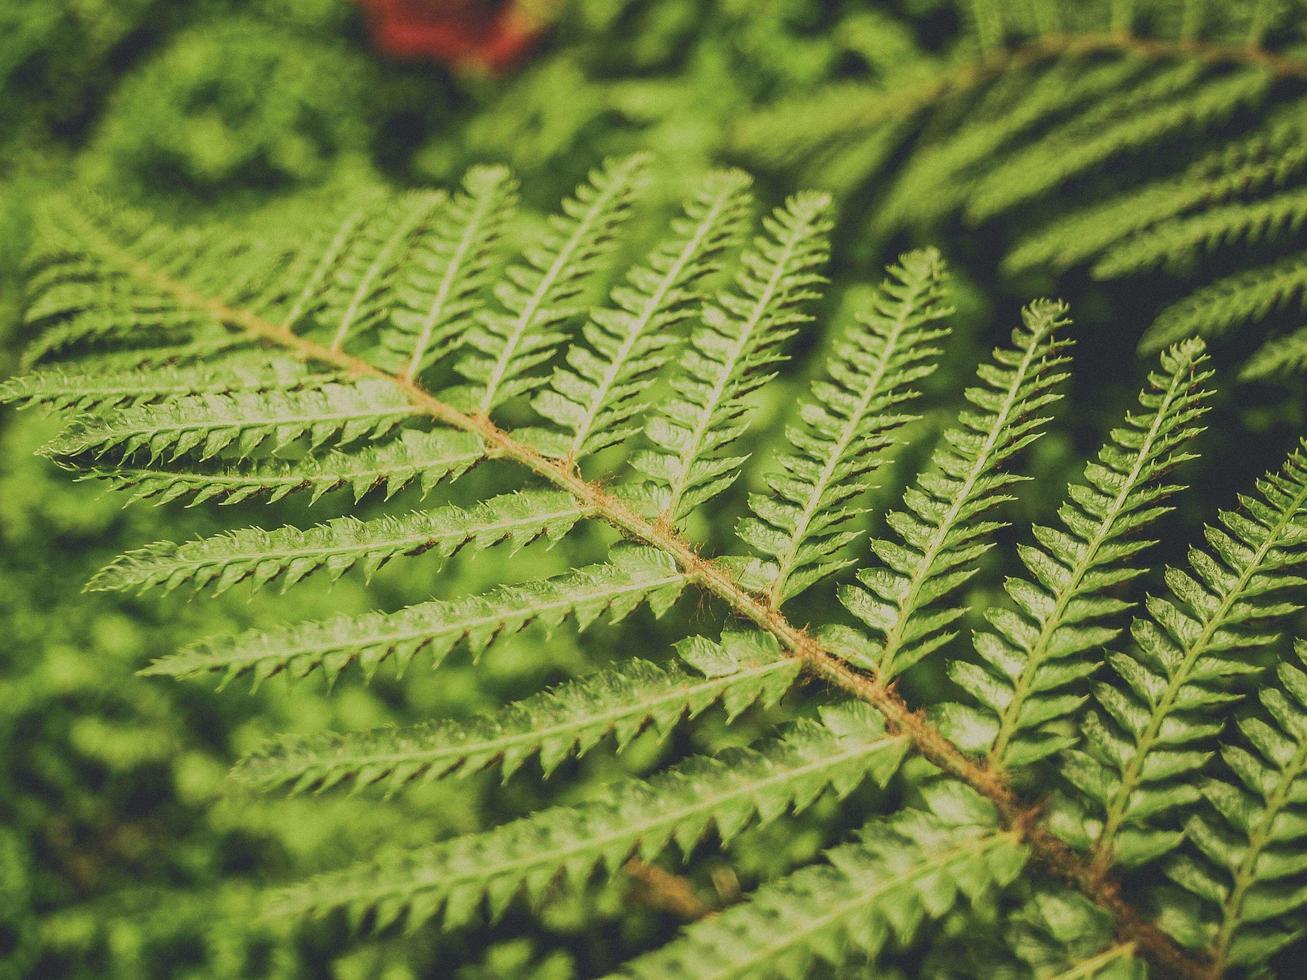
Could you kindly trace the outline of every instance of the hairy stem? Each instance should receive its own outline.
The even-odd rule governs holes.
[[[916,750],[945,772],[961,780],[992,802],[1003,825],[1020,835],[1037,862],[1113,916],[1121,941],[1130,942],[1166,974],[1195,979],[1207,976],[1209,965],[1184,951],[1125,900],[1116,881],[1095,873],[1091,865],[1040,823],[1035,812],[1016,795],[1001,771],[967,756],[919,712],[912,709],[892,685],[858,671],[790,621],[764,598],[748,592],[724,567],[704,557],[667,522],[644,518],[598,484],[586,480],[563,461],[554,460],[515,438],[482,413],[469,414],[441,401],[413,380],[388,373],[351,353],[314,342],[249,310],[232,307],[158,271],[119,248],[91,223],[79,220],[88,239],[96,242],[103,256],[133,276],[194,309],[203,310],[225,324],[310,361],[328,364],[352,377],[380,379],[395,385],[420,412],[446,425],[479,436],[492,454],[512,459],[555,486],[572,494],[580,503],[620,531],[669,555],[689,579],[727,604],[736,613],[774,636],[788,655],[800,661],[809,672],[850,695],[873,705],[886,719],[892,731],[906,737]]]

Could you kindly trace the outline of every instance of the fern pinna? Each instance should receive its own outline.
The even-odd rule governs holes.
[[[785,429],[789,448],[763,469],[727,554],[709,559],[694,541],[695,517],[740,482],[754,400],[820,298],[832,201],[801,192],[770,213],[750,240],[750,180],[734,170],[705,176],[661,239],[587,310],[640,196],[648,161],[634,156],[599,168],[514,261],[501,255],[516,191],[507,171],[478,167],[453,194],[366,195],[343,203],[310,234],[217,227],[179,234],[87,198],[50,204],[32,266],[32,371],[4,385],[6,399],[77,411],[44,452],[60,464],[158,502],[389,498],[408,486],[430,494],[484,460],[508,461],[530,479],[512,493],[411,511],[151,544],[115,559],[89,585],[102,590],[292,586],[316,574],[366,573],[406,556],[561,540],[583,523],[615,529],[606,558],[543,581],[506,582],[476,594],[203,640],[145,668],[152,675],[263,679],[438,664],[462,648],[475,658],[508,632],[672,609],[686,589],[706,594],[720,626],[684,635],[672,653],[648,649],[472,720],[279,739],[241,761],[234,776],[254,790],[403,789],[497,767],[506,778],[536,758],[544,776],[606,742],[614,752],[715,710],[729,723],[761,705],[781,727],[758,743],[687,757],[645,779],[632,776],[494,827],[313,878],[277,893],[270,907],[290,915],[341,910],[378,928],[440,917],[446,929],[580,883],[692,852],[831,799],[866,825],[819,861],[781,877],[621,968],[631,976],[805,975],[815,963],[870,962],[891,946],[944,957],[952,935],[928,920],[992,924],[985,968],[1039,976],[1211,975],[1260,969],[1297,937],[1303,905],[1300,812],[1307,789],[1307,681],[1284,635],[1307,552],[1307,450],[1298,449],[1209,525],[1184,568],[1161,572],[1166,591],[1136,603],[1153,525],[1167,512],[1205,411],[1211,373],[1199,339],[1170,346],[1055,515],[1018,536],[1019,565],[968,640],[966,608],[986,593],[972,587],[1022,481],[1021,454],[1050,426],[1071,361],[1070,318],[1060,302],[1036,300],[964,392],[967,403],[869,543],[863,541],[870,484],[913,429],[916,385],[933,372],[949,330],[947,270],[933,249],[904,254],[858,312],[833,331],[825,362]],[[939,658],[956,684],[954,699],[914,706],[897,681]],[[813,624],[795,619],[793,599],[825,591],[848,611]]]
[[[794,93],[742,120],[733,138],[746,158],[840,190],[867,187],[876,200],[867,217],[879,237],[903,227],[934,226],[955,213],[972,225],[999,223],[1012,231],[1002,270],[1011,274],[1085,267],[1095,279],[1153,276],[1132,293],[1147,293],[1155,317],[1140,346],[1152,355],[1191,334],[1213,337],[1258,328],[1260,343],[1243,365],[1244,377],[1262,379],[1302,373],[1307,366],[1307,330],[1300,315],[1307,290],[1307,259],[1300,233],[1307,216],[1303,34],[1302,10],[1276,0],[1218,3],[1195,0],[1023,0],[954,0],[960,30],[952,45],[927,44],[874,80],[840,81],[815,92]]]

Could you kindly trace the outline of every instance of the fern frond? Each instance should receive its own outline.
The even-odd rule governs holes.
[[[1238,272],[1200,288],[1162,311],[1141,338],[1140,347],[1143,352],[1154,351],[1189,335],[1208,337],[1222,334],[1246,321],[1262,319],[1276,309],[1298,300],[1300,304],[1307,287],[1307,254],[1298,253],[1270,265]]]
[[[877,635],[857,658],[883,678],[890,680],[953,637],[947,628],[962,612],[957,607],[931,611],[933,605],[963,584],[974,572],[974,562],[993,544],[986,540],[999,525],[978,518],[1011,497],[1005,491],[1022,478],[998,467],[1038,437],[1047,419],[1036,414],[1059,399],[1053,388],[1065,377],[1068,342],[1058,334],[1068,323],[1063,304],[1042,300],[1023,310],[1023,326],[1013,331],[1012,348],[996,349],[993,362],[980,366],[980,385],[967,390],[966,397],[979,411],[963,411],[957,427],[946,432],[933,454],[930,468],[903,497],[907,510],[891,512],[885,520],[902,541],[874,540],[871,547],[882,565],[858,571],[864,588],[846,586],[839,595],[845,606]]]
[[[222,321],[214,307],[187,302],[161,285],[161,277],[183,277],[197,294],[220,297],[236,305],[259,296],[270,273],[281,267],[281,246],[247,237],[221,225],[180,230],[162,225],[151,216],[115,208],[93,197],[58,198],[43,205],[39,223],[46,246],[34,257],[41,271],[30,314],[62,320],[46,333],[56,335],[72,327],[70,319],[82,312],[103,322],[106,335],[119,340],[136,340],[138,332],[163,332],[182,342],[197,332],[219,333]],[[41,350],[49,341],[39,338],[34,350]]]
[[[1201,207],[1218,205],[1266,187],[1278,187],[1307,169],[1307,147],[1304,143],[1304,127],[1299,119],[1291,117],[1213,151],[1178,176],[1162,178],[1059,217],[1021,240],[1004,260],[1004,268],[1015,273],[1046,265],[1064,269],[1107,252],[1112,246]]]
[[[1307,327],[1301,327],[1281,336],[1272,338],[1262,345],[1245,363],[1240,372],[1240,378],[1247,380],[1265,380],[1282,378],[1303,373],[1307,368]]]
[[[389,315],[392,328],[382,332],[381,339],[405,379],[411,380],[450,351],[464,322],[473,319],[483,304],[477,295],[487,283],[495,250],[517,199],[517,183],[506,168],[499,166],[477,166],[466,173],[461,191],[445,205],[430,234],[417,241],[392,295],[398,307]]]
[[[1146,980],[1147,970],[1133,942],[1117,940],[1113,932],[1111,919],[1081,895],[1064,887],[1046,886],[1038,889],[1005,923],[1005,933],[1002,940],[1040,980]]]
[[[99,459],[112,454],[127,460],[139,454],[153,462],[165,457],[174,461],[191,452],[204,461],[233,446],[240,458],[247,458],[267,442],[276,450],[305,437],[313,447],[330,440],[342,443],[381,437],[418,411],[393,385],[368,379],[348,383],[332,382],[311,390],[262,392],[188,396],[120,411],[107,416],[84,416],[41,450],[49,456],[70,462],[82,458]]]
[[[701,980],[755,976],[807,978],[818,961],[840,967],[855,957],[871,961],[890,943],[909,945],[928,920],[942,917],[964,898],[973,903],[985,902],[1020,874],[1027,855],[1013,833],[996,829],[993,812],[983,800],[963,785],[946,781],[924,790],[929,810],[906,809],[863,828],[859,841],[827,852],[827,864],[807,867],[762,888],[741,904],[689,927],[680,938],[628,964],[619,974],[639,978],[687,977]]]
[[[201,643],[152,663],[144,673],[184,678],[219,673],[224,684],[249,673],[256,683],[283,671],[298,679],[320,669],[330,682],[352,663],[358,662],[368,677],[386,660],[394,660],[398,672],[404,671],[419,651],[427,650],[437,666],[457,644],[464,642],[476,657],[498,637],[515,633],[534,621],[552,629],[571,616],[582,630],[605,612],[616,622],[644,602],[658,615],[673,603],[685,585],[685,577],[670,558],[650,548],[616,548],[609,561],[543,581],[496,588],[485,594],[421,603],[390,614],[375,612],[289,626],[266,632],[254,631],[232,638]]]
[[[21,362],[23,368],[29,370],[85,348],[123,344],[129,340],[146,347],[189,342],[216,348],[232,343],[230,336],[213,317],[191,311],[137,306],[112,313],[95,310],[75,315],[43,330],[25,350]]]
[[[588,346],[572,345],[566,355],[567,365],[555,370],[548,388],[535,395],[532,407],[563,430],[565,441],[561,457],[570,462],[622,441],[639,428],[629,423],[645,407],[639,397],[651,376],[665,364],[678,338],[679,328],[690,315],[698,281],[713,268],[713,259],[738,238],[750,207],[749,178],[740,171],[724,171],[710,175],[685,205],[684,216],[673,222],[674,237],[657,245],[644,264],[631,270],[625,284],[612,290],[610,306],[594,310],[582,333]]]
[[[166,592],[185,585],[219,594],[248,579],[257,589],[279,579],[284,590],[322,569],[335,580],[359,563],[369,578],[390,559],[433,551],[445,559],[469,544],[483,549],[508,540],[515,550],[542,536],[556,542],[590,512],[570,494],[561,491],[539,490],[505,494],[466,508],[451,505],[436,510],[362,520],[343,516],[305,530],[286,526],[269,532],[255,526],[181,544],[164,540],[121,555],[97,573],[86,587],[92,591],[146,590],[159,587]]]
[[[858,534],[847,526],[857,512],[850,503],[867,488],[866,477],[882,463],[880,454],[893,444],[894,431],[914,419],[901,407],[917,395],[911,386],[933,372],[939,349],[936,345],[948,332],[939,323],[950,312],[943,304],[944,265],[938,251],[926,250],[903,254],[882,284],[867,313],[859,314],[854,325],[837,341],[824,378],[813,385],[812,400],[800,406],[799,417],[805,425],[786,431],[793,453],[780,457],[781,472],[767,478],[769,492],[750,495],[752,515],[739,523],[738,535],[765,557],[749,573],[749,586],[765,593],[774,607],[852,561],[838,554]]]
[[[1237,243],[1253,243],[1271,236],[1297,231],[1307,219],[1307,189],[1294,189],[1254,202],[1241,202],[1209,209],[1188,217],[1172,221],[1134,236],[1109,252],[1093,266],[1092,273],[1098,278],[1112,278],[1133,273],[1163,264],[1174,265],[1189,259],[1195,252],[1212,249],[1219,245]]]
[[[1128,605],[1107,591],[1135,578],[1142,570],[1131,561],[1153,542],[1130,538],[1167,512],[1164,500],[1182,488],[1162,481],[1173,467],[1193,457],[1182,448],[1195,435],[1210,392],[1201,386],[1211,375],[1201,341],[1189,341],[1165,353],[1140,398],[1141,411],[1129,413],[1085,471],[1085,483],[1073,486],[1059,511],[1062,528],[1034,527],[1037,544],[1020,547],[1020,557],[1032,579],[1008,578],[1005,588],[1018,608],[989,610],[990,630],[977,633],[974,646],[984,665],[958,660],[949,664],[950,677],[983,708],[954,708],[948,729],[958,743],[987,753],[992,764],[1007,767],[1026,766],[1074,742],[1074,736],[1053,729],[1083,702],[1083,696],[1070,688],[1099,665],[1085,655],[1112,640],[1119,631],[1107,624]]]
[[[308,491],[310,504],[333,490],[349,488],[355,501],[378,489],[388,498],[417,480],[423,495],[445,480],[453,480],[488,455],[480,438],[468,432],[440,429],[432,431],[405,430],[387,442],[302,458],[293,462],[261,461],[232,467],[182,469],[116,465],[111,468],[91,467],[86,475],[104,480],[115,489],[130,491],[132,498],[161,504],[187,499],[192,506],[212,500],[224,504],[234,504],[261,496],[273,502],[293,493]]]
[[[1225,744],[1220,751],[1226,772],[1208,782],[1202,793],[1209,805],[1189,820],[1186,836],[1193,846],[1173,860],[1166,871],[1176,882],[1199,899],[1199,912],[1187,920],[1184,929],[1212,950],[1213,976],[1233,967],[1253,972],[1288,944],[1302,936],[1293,920],[1307,904],[1307,823],[1303,815],[1307,800],[1307,673],[1287,660],[1276,665],[1277,683],[1260,689],[1259,696],[1264,712],[1239,719],[1243,744]],[[1298,660],[1307,660],[1307,644],[1296,642]],[[1173,907],[1168,924],[1174,928],[1180,910]]]
[[[798,662],[783,656],[768,634],[726,632],[718,644],[697,636],[678,645],[684,659],[694,670],[635,659],[511,704],[494,714],[462,722],[436,721],[417,726],[279,740],[241,761],[233,773],[241,781],[265,791],[287,786],[291,791],[324,790],[349,781],[356,790],[381,783],[390,794],[411,781],[461,777],[496,765],[506,779],[535,755],[546,777],[567,758],[582,756],[611,733],[618,752],[649,726],[665,738],[681,719],[695,717],[715,703],[722,703],[728,721],[755,703],[773,706],[798,679]]]
[[[204,363],[182,366],[159,366],[143,372],[138,365],[129,370],[98,370],[81,367],[72,368],[57,365],[12,377],[0,383],[0,402],[10,402],[25,406],[41,405],[53,410],[75,409],[84,412],[138,405],[181,396],[234,394],[248,392],[292,391],[304,387],[313,387],[334,378],[330,373],[317,373],[295,359],[262,352],[257,357],[234,354],[227,358],[208,358]]]
[[[999,157],[1017,139],[1063,113],[1121,89],[1143,73],[1148,66],[1140,61],[1123,60],[1097,65],[1058,61],[1034,78],[1019,73],[980,102],[950,134],[948,140],[923,146],[900,169],[884,204],[877,207],[874,219],[877,228],[888,232],[908,219],[927,221],[942,217],[967,203],[973,184],[971,172]]]
[[[1257,69],[1245,69],[1202,81],[1199,65],[1186,61],[1107,99],[1008,158],[984,176],[968,200],[967,213],[975,219],[990,217],[1050,190],[1128,150],[1153,144],[1162,136],[1181,133],[1223,121],[1241,107],[1258,99],[1272,82],[1272,76]]]
[[[806,193],[793,196],[764,222],[766,232],[743,257],[734,290],[724,290],[704,308],[702,324],[693,331],[673,382],[674,393],[644,429],[651,446],[633,456],[632,466],[665,491],[664,514],[673,525],[734,481],[742,458],[717,455],[746,429],[747,397],[772,378],[767,369],[780,359],[779,347],[807,317],[801,306],[816,297],[815,286],[823,281],[817,271],[827,260],[831,202],[826,194]]]
[[[341,350],[350,339],[374,326],[387,315],[387,298],[391,293],[395,276],[414,244],[414,239],[428,230],[438,213],[444,211],[447,199],[443,193],[427,192],[410,192],[385,205],[364,224],[353,247],[345,251],[332,276],[332,288],[326,293],[317,318],[330,333],[330,349]]]
[[[283,914],[300,915],[344,908],[358,921],[372,912],[374,928],[383,928],[405,915],[411,928],[443,910],[446,927],[470,920],[484,897],[492,917],[499,917],[521,891],[537,902],[556,879],[585,880],[597,867],[612,875],[633,853],[650,860],[674,842],[687,856],[711,827],[726,842],[751,823],[765,823],[808,806],[828,788],[843,797],[869,778],[882,786],[893,776],[907,748],[903,736],[888,734],[881,717],[865,705],[848,704],[824,710],[821,722],[801,720],[784,736],[758,749],[728,750],[715,757],[694,757],[648,780],[631,780],[609,787],[603,799],[573,807],[550,808],[481,834],[460,838],[387,861],[323,876],[284,893],[276,907]]]
[[[287,265],[283,291],[274,286],[268,290],[270,300],[282,302],[277,319],[289,329],[297,327],[306,316],[321,310],[331,289],[333,278],[345,255],[353,251],[371,221],[383,205],[384,197],[378,190],[370,188],[353,196],[333,211],[328,222],[316,222],[306,242],[295,249],[294,259]]]
[[[486,415],[510,399],[538,387],[544,380],[527,373],[548,360],[563,337],[559,328],[574,312],[570,306],[612,243],[616,229],[625,218],[647,158],[639,155],[608,162],[592,174],[551,220],[548,236],[523,254],[524,264],[513,266],[494,291],[501,310],[482,310],[467,335],[465,352],[455,366],[457,371],[473,385],[466,400],[479,412]]]
[[[1098,708],[1077,719],[1089,750],[1071,750],[1062,756],[1062,772],[1090,804],[1093,814],[1058,813],[1056,827],[1074,846],[1092,848],[1096,867],[1141,865],[1174,848],[1182,835],[1166,826],[1167,818],[1193,805],[1199,794],[1190,777],[1208,761],[1210,740],[1222,727],[1219,707],[1240,698],[1230,682],[1260,671],[1255,654],[1274,640],[1273,623],[1299,609],[1289,592],[1307,581],[1294,571],[1307,560],[1307,445],[1292,452],[1282,469],[1258,480],[1257,495],[1242,495],[1240,509],[1221,513],[1221,527],[1207,527],[1208,550],[1190,549],[1191,572],[1169,567],[1165,576],[1172,598],[1153,597],[1147,602],[1149,617],[1136,619],[1132,628],[1135,645],[1130,654],[1112,653],[1106,659],[1123,684],[1102,681],[1093,686]]]

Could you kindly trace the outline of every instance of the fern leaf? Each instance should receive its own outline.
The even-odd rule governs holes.
[[[329,222],[318,224],[306,245],[295,249],[295,259],[289,264],[285,280],[291,287],[279,319],[288,329],[296,327],[307,314],[319,312],[330,290],[333,276],[345,255],[354,249],[358,240],[382,205],[383,198],[374,190],[356,195],[334,213]]]
[[[1219,245],[1242,242],[1250,244],[1269,237],[1298,230],[1307,219],[1307,190],[1295,189],[1255,202],[1242,202],[1211,208],[1189,217],[1169,222],[1135,236],[1112,250],[1094,265],[1092,272],[1098,278],[1113,278],[1138,272],[1163,264],[1176,265],[1190,258],[1195,251],[1212,249]]]
[[[968,202],[968,214],[975,219],[988,218],[1047,192],[1074,177],[1129,150],[1151,145],[1167,134],[1189,131],[1224,121],[1237,110],[1261,97],[1273,78],[1270,74],[1253,68],[1198,82],[1199,67],[1188,61],[1128,90],[1125,94],[1106,99],[1065,125],[1010,157],[982,178]]]
[[[664,513],[673,524],[682,520],[690,511],[728,486],[736,477],[741,458],[716,455],[746,429],[747,397],[773,377],[766,369],[780,358],[778,346],[809,318],[800,311],[803,304],[817,296],[813,288],[822,281],[816,270],[826,261],[831,202],[827,194],[807,193],[793,196],[764,222],[767,234],[759,237],[743,258],[733,291],[725,291],[704,308],[702,324],[693,331],[673,382],[674,392],[644,430],[652,447],[639,452],[632,458],[632,465],[665,491]]]
[[[416,236],[425,233],[437,213],[443,211],[446,199],[443,193],[415,192],[401,196],[364,224],[355,246],[345,252],[333,276],[333,289],[326,294],[319,317],[331,331],[330,346],[333,350],[342,349],[350,338],[376,324],[386,315],[388,297],[392,290],[395,276],[412,247]]]
[[[481,834],[460,838],[384,862],[324,876],[285,893],[278,904],[280,913],[297,915],[344,907],[358,920],[372,912],[374,928],[383,928],[406,914],[411,927],[443,910],[446,927],[471,919],[484,896],[494,917],[500,916],[521,890],[537,901],[560,874],[574,880],[588,878],[597,866],[612,875],[632,853],[649,860],[674,842],[688,855],[711,826],[726,841],[752,822],[765,823],[809,805],[828,788],[843,797],[869,777],[883,786],[895,772],[906,750],[904,738],[886,732],[883,721],[868,706],[850,704],[824,711],[822,722],[798,721],[786,735],[757,750],[728,750],[715,757],[694,757],[646,781],[634,779],[609,787],[602,801],[545,810]]]
[[[231,344],[230,335],[215,318],[205,314],[168,307],[144,307],[138,305],[110,312],[97,307],[72,316],[44,329],[24,351],[21,363],[24,371],[74,352],[110,345],[121,345],[130,340],[136,345],[149,346],[190,342],[216,346],[220,339]]]
[[[858,842],[829,851],[826,864],[807,867],[763,887],[741,904],[689,927],[680,938],[626,965],[620,975],[641,978],[685,977],[690,978],[784,977],[799,980],[813,975],[814,964],[825,961],[838,969],[854,957],[869,961],[895,942],[907,946],[929,920],[944,916],[964,898],[976,904],[992,900],[996,893],[1020,874],[1027,855],[1013,833],[996,829],[992,812],[982,799],[959,783],[940,783],[926,791],[927,810],[908,809],[866,825]]]
[[[646,157],[638,155],[605,163],[563,206],[563,214],[554,216],[544,242],[524,252],[525,264],[514,266],[494,292],[503,311],[482,310],[467,337],[468,349],[455,366],[475,389],[467,399],[479,413],[488,414],[503,403],[540,385],[543,380],[527,373],[548,360],[563,336],[558,329],[574,312],[567,304],[572,303],[612,242],[615,231],[627,214],[636,185],[645,168]]]
[[[1140,347],[1143,352],[1154,351],[1189,335],[1208,337],[1222,334],[1249,321],[1261,320],[1275,310],[1302,298],[1307,288],[1307,254],[1297,253],[1270,265],[1238,272],[1200,288],[1162,311],[1141,338]]]
[[[949,676],[984,709],[956,709],[948,729],[954,740],[987,752],[992,763],[1006,767],[1025,766],[1069,745],[1074,738],[1053,729],[1084,701],[1071,687],[1099,664],[1087,654],[1111,640],[1119,631],[1104,625],[1127,606],[1106,591],[1139,576],[1141,570],[1130,561],[1153,542],[1129,539],[1169,510],[1162,501],[1182,488],[1162,481],[1171,468],[1193,457],[1182,448],[1196,434],[1209,392],[1201,386],[1211,375],[1201,341],[1189,341],[1165,353],[1140,397],[1141,411],[1130,413],[1085,472],[1085,484],[1073,487],[1060,510],[1062,528],[1035,527],[1036,544],[1020,548],[1020,557],[1032,579],[1009,578],[1006,588],[1018,610],[998,609],[987,613],[992,629],[976,635],[975,648],[984,665],[953,661]]]
[[[1307,152],[1301,120],[1291,118],[1269,125],[1246,138],[1218,148],[1176,177],[1165,177],[1058,217],[1020,242],[1004,260],[1004,268],[1014,273],[1045,265],[1064,269],[1108,251],[1110,247],[1202,206],[1214,206],[1268,186],[1280,186],[1307,168]]]
[[[766,558],[750,573],[748,585],[764,592],[775,607],[821,578],[852,562],[838,554],[858,534],[847,526],[856,513],[850,502],[867,488],[867,476],[882,463],[880,454],[893,444],[894,432],[912,419],[901,407],[917,395],[911,385],[932,373],[940,349],[934,345],[948,333],[939,323],[950,312],[943,304],[944,265],[937,251],[927,250],[903,254],[872,301],[871,307],[835,345],[835,354],[827,366],[827,377],[813,385],[812,400],[799,409],[804,426],[787,432],[794,453],[780,457],[781,472],[768,478],[769,493],[750,495],[752,515],[739,523],[739,536]]]
[[[1307,327],[1300,327],[1286,334],[1268,340],[1246,361],[1240,372],[1240,378],[1244,380],[1264,380],[1277,379],[1300,374],[1307,370]]]
[[[186,678],[220,672],[223,684],[249,673],[256,683],[282,671],[297,679],[320,669],[330,682],[356,660],[369,678],[384,661],[393,660],[401,673],[420,650],[428,650],[436,666],[462,641],[477,656],[497,637],[512,634],[537,621],[551,629],[573,616],[582,630],[606,611],[616,621],[646,602],[658,615],[675,601],[686,581],[671,559],[653,549],[617,548],[610,561],[544,581],[495,588],[488,593],[450,600],[434,600],[387,614],[376,612],[284,627],[266,632],[254,631],[231,639],[204,642],[150,664],[145,673]]]
[[[1081,895],[1067,888],[1043,884],[1005,923],[1001,941],[1010,947],[1024,966],[1042,980],[1145,980],[1147,971],[1134,942],[1117,940],[1114,935],[1112,918]]]
[[[1054,825],[1075,846],[1092,848],[1097,867],[1142,865],[1174,848],[1181,835],[1165,827],[1166,818],[1193,805],[1199,795],[1191,777],[1210,758],[1209,741],[1222,727],[1220,707],[1239,698],[1230,681],[1259,672],[1255,653],[1275,639],[1271,624],[1299,608],[1284,591],[1301,588],[1306,580],[1294,572],[1307,558],[1307,448],[1306,444],[1291,454],[1282,469],[1258,481],[1258,494],[1241,496],[1241,509],[1221,513],[1221,527],[1207,527],[1208,550],[1190,549],[1191,572],[1169,567],[1165,576],[1172,598],[1151,597],[1147,605],[1150,617],[1135,619],[1132,630],[1135,646],[1130,654],[1112,653],[1106,659],[1123,684],[1100,682],[1093,689],[1099,707],[1077,719],[1089,751],[1073,750],[1063,755],[1063,772],[1089,803],[1094,817],[1067,806]]]
[[[125,459],[140,455],[154,461],[165,457],[174,460],[192,452],[204,461],[233,446],[240,458],[246,458],[267,442],[276,450],[304,437],[315,447],[331,439],[343,443],[365,438],[376,439],[418,412],[404,394],[388,383],[367,379],[349,383],[332,382],[315,389],[286,392],[238,392],[233,394],[189,396],[120,411],[108,416],[83,416],[42,450],[49,456],[69,461],[81,458],[99,459],[111,453]]]
[[[1186,836],[1193,846],[1171,863],[1167,871],[1176,882],[1199,899],[1200,914],[1192,916],[1186,931],[1200,937],[1212,951],[1214,976],[1234,967],[1252,972],[1302,934],[1292,920],[1307,904],[1303,875],[1307,870],[1307,827],[1302,818],[1302,805],[1307,802],[1307,673],[1288,661],[1277,664],[1277,683],[1258,692],[1265,713],[1240,718],[1241,744],[1227,744],[1220,749],[1226,772],[1209,781],[1202,793],[1209,805],[1189,819]],[[1307,661],[1307,644],[1297,642],[1298,659]]]
[[[448,202],[430,234],[419,240],[408,260],[393,295],[399,307],[390,314],[392,329],[382,332],[382,343],[389,350],[404,378],[411,380],[450,351],[464,322],[472,319],[483,305],[477,296],[488,281],[494,253],[517,198],[517,183],[506,168],[499,166],[476,166],[466,173],[461,191]]]
[[[447,506],[436,510],[364,520],[344,516],[305,530],[288,526],[271,531],[251,527],[181,544],[163,540],[120,556],[96,574],[87,587],[90,591],[146,590],[159,587],[168,592],[184,584],[219,594],[248,578],[257,589],[279,578],[284,590],[319,570],[326,570],[334,580],[361,562],[368,578],[392,558],[434,551],[445,559],[469,544],[483,549],[508,540],[515,549],[543,536],[555,542],[589,513],[571,494],[559,491],[525,491],[496,497],[469,508]]]
[[[1103,97],[1130,84],[1148,68],[1143,61],[1123,60],[1094,66],[1068,60],[1055,62],[1048,70],[1033,77],[1016,71],[967,114],[949,134],[949,139],[919,147],[900,170],[885,202],[876,207],[875,226],[887,234],[900,227],[909,219],[922,223],[931,222],[966,204],[974,184],[973,171],[992,162],[1018,139],[1052,118]]]
[[[873,540],[872,549],[883,564],[857,573],[865,589],[851,586],[840,590],[843,604],[878,635],[856,659],[890,680],[953,637],[947,628],[962,612],[957,607],[931,611],[931,606],[963,584],[974,572],[974,561],[992,545],[986,540],[999,525],[980,516],[1011,497],[1005,491],[1021,478],[998,467],[1038,437],[1047,418],[1035,414],[1059,399],[1053,389],[1064,377],[1067,343],[1058,332],[1067,325],[1064,305],[1042,300],[1023,310],[1023,326],[1013,331],[1013,347],[995,350],[993,363],[982,365],[978,375],[982,385],[967,390],[967,398],[979,411],[963,411],[957,427],[947,432],[934,452],[931,467],[903,497],[908,510],[892,512],[886,520],[902,541]]]
[[[566,433],[564,458],[570,462],[624,440],[636,429],[629,423],[645,407],[639,397],[652,375],[667,362],[680,326],[690,315],[698,281],[713,268],[712,259],[737,238],[747,215],[749,178],[739,171],[724,171],[710,175],[686,205],[684,217],[673,223],[674,237],[656,246],[644,265],[631,270],[626,283],[611,292],[612,306],[594,311],[583,332],[588,346],[575,345],[567,352],[567,366],[556,369],[548,388],[536,395],[532,406]]]
[[[104,480],[115,489],[130,491],[133,498],[161,504],[187,499],[192,506],[212,500],[227,505],[262,496],[273,502],[293,493],[308,491],[311,503],[330,491],[348,487],[355,501],[380,488],[387,498],[417,480],[424,496],[442,481],[454,479],[487,456],[480,438],[470,433],[451,430],[420,431],[407,429],[388,442],[302,458],[293,462],[260,461],[240,466],[183,470],[117,465],[112,468],[91,467],[87,475]]]
[[[290,391],[305,387],[313,387],[332,376],[312,373],[301,361],[260,352],[257,357],[234,355],[225,359],[211,358],[201,364],[181,366],[159,366],[143,372],[138,365],[129,370],[99,370],[54,366],[14,377],[0,383],[0,402],[15,402],[24,406],[42,405],[55,410],[75,409],[89,412],[124,406],[133,406],[181,396],[234,394],[248,392]]]
[[[799,664],[783,655],[768,634],[727,632],[719,644],[697,637],[679,644],[684,658],[695,670],[635,659],[514,703],[494,714],[462,722],[437,721],[406,728],[381,728],[363,732],[282,739],[240,762],[234,773],[238,779],[265,791],[288,785],[295,792],[326,789],[350,781],[356,790],[379,783],[391,794],[410,781],[440,779],[467,775],[497,764],[505,779],[536,755],[546,777],[565,759],[582,756],[611,733],[619,752],[650,725],[664,738],[683,717],[694,717],[716,703],[723,703],[728,721],[752,704],[774,705],[797,680]]]

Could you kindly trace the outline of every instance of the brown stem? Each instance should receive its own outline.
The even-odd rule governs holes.
[[[98,242],[104,254],[130,274],[191,308],[205,311],[223,323],[285,349],[305,360],[330,365],[350,377],[381,379],[394,385],[421,411],[442,424],[478,435],[494,454],[512,459],[574,497],[618,530],[671,556],[689,579],[725,602],[735,613],[773,635],[787,654],[801,661],[808,671],[849,694],[871,704],[885,717],[891,729],[906,736],[923,756],[947,773],[963,781],[992,802],[1003,825],[1019,831],[1038,863],[1113,915],[1121,940],[1135,943],[1143,955],[1167,973],[1191,979],[1206,976],[1208,965],[1187,954],[1123,899],[1115,881],[1094,875],[1087,862],[1042,826],[1012,790],[1002,771],[967,756],[920,713],[910,708],[893,686],[856,670],[762,598],[746,591],[724,567],[704,557],[666,521],[649,519],[629,508],[598,484],[584,479],[573,466],[547,457],[514,437],[482,413],[468,414],[438,399],[411,379],[386,372],[346,351],[314,342],[248,310],[234,308],[148,266],[116,246],[87,222],[83,229]]]

